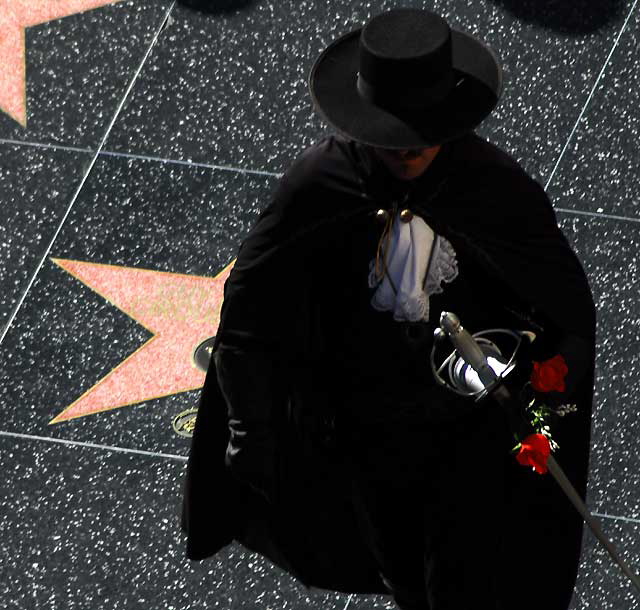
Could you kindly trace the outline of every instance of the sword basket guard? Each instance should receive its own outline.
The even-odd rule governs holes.
[[[430,357],[430,361],[432,372],[437,383],[460,395],[481,400],[505,377],[515,368],[518,355],[524,338],[533,340],[532,333],[501,328],[489,329],[478,332],[471,335],[487,358],[487,362],[496,374],[495,381],[486,386],[480,379],[476,371],[461,356],[455,348],[450,352],[439,365],[435,362],[448,334],[441,328],[436,328],[434,335],[434,341]]]

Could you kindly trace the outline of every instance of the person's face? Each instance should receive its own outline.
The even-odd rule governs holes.
[[[436,156],[442,146],[438,145],[433,147],[418,149],[406,149],[402,150],[371,147],[373,152],[384,164],[393,175],[402,180],[410,180],[418,177],[426,170]]]

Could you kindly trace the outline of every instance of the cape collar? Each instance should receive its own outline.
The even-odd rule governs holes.
[[[412,180],[401,180],[392,175],[386,167],[375,155],[370,148],[356,142],[351,143],[354,157],[365,194],[381,207],[386,208],[403,201],[410,201],[421,194],[430,195],[437,190],[451,172],[452,166],[453,151],[457,144],[456,140],[443,144],[438,154],[423,174]]]

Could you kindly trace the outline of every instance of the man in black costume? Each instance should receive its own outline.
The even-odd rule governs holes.
[[[454,311],[471,332],[499,326],[535,332],[532,358],[540,362],[560,353],[569,365],[565,392],[551,392],[553,401],[578,404],[578,411],[554,422],[553,435],[560,447],[554,456],[584,500],[587,484],[594,360],[595,310],[585,273],[560,230],[545,191],[510,156],[472,132],[497,104],[502,88],[502,69],[490,48],[429,11],[405,9],[386,12],[333,42],[316,61],[309,80],[315,108],[337,132],[303,152],[286,172],[272,200],[243,243],[227,283],[214,352],[201,399],[190,456],[183,505],[183,526],[188,535],[187,554],[192,560],[209,557],[234,539],[274,561],[308,586],[358,593],[390,593],[402,610],[567,610],[576,580],[583,522],[552,478],[521,467],[508,452],[515,443],[500,407],[490,398],[478,403],[449,392],[435,383],[428,362],[440,311]]]

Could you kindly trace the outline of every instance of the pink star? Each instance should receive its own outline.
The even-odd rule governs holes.
[[[116,0],[0,0],[0,56],[2,63],[2,70],[0,70],[0,108],[25,128],[27,121],[26,98],[26,73],[25,28],[81,12],[122,1]]]
[[[58,265],[147,328],[154,336],[52,420],[51,424],[203,387],[205,375],[193,362],[193,352],[200,343],[216,333],[223,296],[223,285],[232,268],[233,262],[214,278],[188,275],[68,260],[51,259]]]

